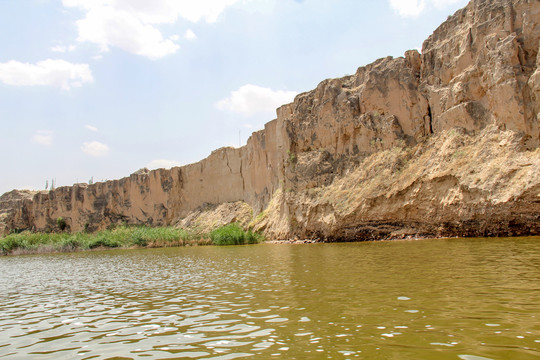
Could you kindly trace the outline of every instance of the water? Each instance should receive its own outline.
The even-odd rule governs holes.
[[[242,358],[263,359],[442,359],[467,360],[540,358],[540,238],[516,239],[468,239],[304,245],[264,245],[241,247],[202,247],[167,249],[107,251],[0,258],[0,358],[17,359],[226,359]]]

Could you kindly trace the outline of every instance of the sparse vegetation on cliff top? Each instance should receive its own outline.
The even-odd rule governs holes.
[[[162,227],[154,228],[143,226],[132,227],[124,226],[113,229],[105,230],[94,233],[35,233],[26,231],[21,233],[8,235],[0,239],[0,255],[58,252],[67,252],[87,250],[99,248],[129,248],[140,247],[144,248],[161,247],[175,247],[197,245],[232,245],[257,243],[263,240],[263,236],[250,231],[246,232],[238,224],[231,224],[215,230],[209,234],[204,234],[192,232],[183,229],[171,227]]]

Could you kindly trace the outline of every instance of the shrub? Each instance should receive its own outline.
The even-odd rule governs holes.
[[[247,244],[255,244],[264,241],[264,236],[258,233],[254,232],[251,231],[251,230],[246,233],[246,240]]]
[[[141,230],[134,232],[131,237],[131,240],[133,244],[134,245],[142,247],[146,247],[148,243],[148,240],[144,235],[143,231],[139,231]]]
[[[288,160],[289,164],[294,165],[297,163],[297,157],[295,153],[290,150],[287,151],[288,155]]]
[[[238,245],[258,243],[261,239],[260,235],[250,231],[246,232],[237,224],[230,224],[223,227],[218,228],[210,233],[210,237],[213,244],[218,245]]]
[[[96,239],[93,239],[86,244],[86,247],[89,249],[94,249],[100,247],[105,247],[106,245],[104,239],[98,238],[94,238]]]
[[[58,217],[56,221],[57,225],[60,230],[60,231],[64,231],[66,229],[67,225],[67,224],[64,218],[60,217]]]
[[[18,247],[19,244],[15,235],[10,235],[2,239],[0,239],[0,249],[3,255],[7,255],[10,251]]]
[[[63,239],[60,243],[59,250],[64,251],[73,251],[81,247],[81,245],[76,236],[71,236],[65,239]]]

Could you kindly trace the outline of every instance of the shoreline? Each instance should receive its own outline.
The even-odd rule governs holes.
[[[344,241],[327,241],[315,239],[298,239],[276,240],[268,240],[264,242],[265,244],[286,245],[318,244],[335,244],[354,243],[377,242],[386,242],[409,241],[445,240],[460,239],[499,239],[503,238],[506,239],[529,238],[538,238],[540,241],[540,235],[520,235],[516,236],[482,236],[474,237],[452,236],[443,236],[439,237],[435,236],[418,236],[396,237],[376,239],[371,238],[366,240]]]
[[[453,237],[421,237],[409,236],[407,237],[398,237],[375,239],[371,238],[366,240],[344,241],[327,241],[315,239],[299,239],[277,240],[271,240],[265,241],[265,243],[272,244],[278,244],[276,245],[285,244],[327,244],[350,243],[379,242],[400,241],[408,241],[431,240],[453,239],[466,238],[472,238],[470,237],[461,237],[457,236]],[[499,238],[497,237],[491,237],[494,238]]]
[[[139,245],[121,246],[98,246],[90,248],[61,248],[55,247],[50,244],[42,244],[33,248],[16,248],[8,252],[4,252],[0,254],[6,256],[36,255],[68,253],[94,251],[123,250],[136,250],[166,248],[196,247],[199,246],[222,246],[224,245],[214,244],[210,238],[203,238],[195,240],[183,240],[175,241],[157,240],[150,242],[143,246]],[[464,239],[497,239],[504,238],[508,239],[531,238],[538,238],[540,241],[540,236],[533,235],[531,236],[488,237],[461,237],[457,236],[453,237],[415,237],[411,236],[404,238],[400,238],[371,239],[356,241],[326,241],[314,239],[298,239],[276,240],[266,240],[250,244],[246,243],[240,245],[301,245],[324,244],[339,244],[352,243],[381,242],[441,240]],[[3,239],[4,238],[0,238],[0,243]]]

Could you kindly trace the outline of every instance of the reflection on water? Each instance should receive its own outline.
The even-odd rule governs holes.
[[[306,245],[274,245],[109,251],[0,258],[0,358],[19,359],[103,359],[117,357],[132,359],[230,359],[238,358],[335,359],[538,359],[540,355],[540,238],[517,239],[470,239]]]

